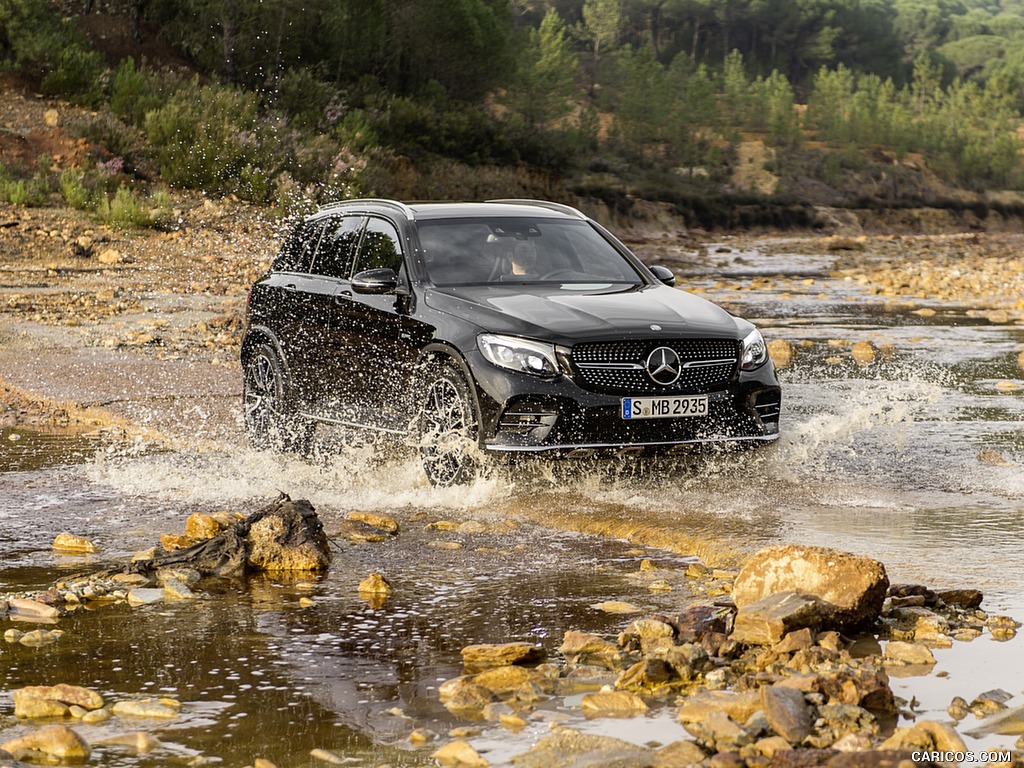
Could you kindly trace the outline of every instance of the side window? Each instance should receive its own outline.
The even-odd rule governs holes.
[[[327,225],[315,258],[313,271],[317,274],[331,277],[348,278],[365,219],[357,215],[330,219]]]
[[[272,270],[287,272],[304,272],[309,271],[312,258],[323,232],[325,223],[323,219],[308,220],[295,227],[287,237],[280,252],[273,262]]]
[[[383,219],[372,218],[368,220],[354,270],[356,272],[376,268],[392,268],[397,274],[403,265],[400,235],[395,226],[390,222]]]

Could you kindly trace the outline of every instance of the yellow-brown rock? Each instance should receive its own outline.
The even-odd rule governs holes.
[[[46,727],[34,732],[0,744],[0,749],[4,750],[18,759],[34,759],[41,755],[57,758],[64,763],[83,763],[89,758],[91,751],[88,742],[75,731],[60,725]]]
[[[487,768],[489,762],[484,758],[467,742],[463,740],[457,740],[445,745],[433,753],[432,757],[442,765],[454,768]]]
[[[768,352],[775,366],[780,369],[785,369],[791,365],[796,355],[796,348],[788,340],[782,339],[773,339],[766,344]]]
[[[875,346],[870,341],[859,341],[852,346],[851,353],[854,360],[857,364],[862,366],[871,364],[875,360],[877,353]]]
[[[221,531],[221,526],[212,516],[201,513],[193,513],[187,518],[184,533],[186,539],[194,542],[210,539],[218,535]]]
[[[56,536],[53,543],[53,548],[58,551],[85,554],[95,553],[99,551],[97,547],[88,539],[68,533],[61,533]]]

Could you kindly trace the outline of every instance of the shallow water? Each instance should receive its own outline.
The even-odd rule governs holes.
[[[769,450],[635,464],[563,464],[497,472],[464,490],[432,490],[409,459],[384,460],[369,447],[343,444],[344,435],[321,435],[330,456],[313,462],[249,451],[232,442],[156,452],[143,445],[104,445],[5,430],[0,445],[0,582],[7,591],[46,586],[59,576],[119,561],[155,543],[161,531],[179,532],[191,511],[252,511],[282,491],[312,501],[331,534],[351,509],[388,512],[403,524],[397,542],[339,546],[334,565],[322,578],[225,583],[197,603],[81,612],[60,622],[66,636],[46,649],[5,648],[0,691],[36,683],[81,683],[113,696],[164,693],[186,701],[184,717],[172,723],[112,721],[88,734],[91,738],[127,730],[147,729],[172,746],[146,757],[100,747],[93,764],[125,766],[165,765],[203,757],[241,766],[262,755],[282,766],[315,765],[310,749],[331,749],[357,765],[429,765],[433,745],[416,751],[407,739],[415,727],[443,733],[459,723],[436,702],[436,685],[460,673],[460,648],[472,643],[530,640],[554,652],[568,628],[615,633],[628,620],[590,607],[604,600],[628,600],[645,611],[675,612],[694,599],[677,568],[693,558],[729,567],[763,545],[792,542],[830,546],[873,556],[885,563],[891,581],[983,589],[987,611],[1024,617],[1024,578],[1017,545],[1024,523],[1024,390],[999,389],[998,382],[1024,383],[1015,358],[1024,345],[1024,325],[990,323],[966,308],[939,304],[931,318],[870,296],[854,283],[827,279],[830,256],[713,250],[707,261],[688,268],[686,282],[761,325],[765,335],[802,343],[794,366],[784,372],[783,438]],[[893,680],[897,696],[918,699],[918,715],[941,720],[953,695],[968,699],[997,686],[1013,694],[1010,706],[1024,704],[1021,640],[1000,643],[986,637],[937,652],[939,676]],[[686,737],[665,710],[635,720],[580,722],[565,701],[544,706],[519,735],[488,725],[472,741],[495,765],[524,750],[555,720],[570,718],[576,727],[645,743]],[[397,591],[378,608],[359,598],[354,585],[371,570],[385,573]],[[88,559],[56,555],[49,545],[62,530],[89,537],[102,551]],[[650,592],[636,574],[645,556],[677,576],[673,592]],[[848,348],[860,339],[894,347],[892,358],[859,367]],[[474,524],[452,533],[428,527],[441,519]],[[1009,748],[1013,737],[991,737],[968,746]],[[760,290],[737,290],[770,275],[776,285]],[[0,712],[10,712],[10,695],[0,695]],[[441,549],[437,542],[459,542],[463,549]],[[1,740],[26,728],[3,727]]]

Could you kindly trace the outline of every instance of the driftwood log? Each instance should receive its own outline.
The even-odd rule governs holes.
[[[312,504],[307,500],[294,501],[283,492],[274,502],[244,518],[216,536],[186,548],[169,551],[159,550],[154,557],[135,561],[119,572],[148,574],[164,568],[190,568],[205,576],[233,577],[252,571],[324,571],[331,563],[331,553],[327,536]]]

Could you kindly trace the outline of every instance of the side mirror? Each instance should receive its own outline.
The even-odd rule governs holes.
[[[394,270],[390,268],[374,268],[357,273],[352,278],[351,282],[353,290],[357,293],[366,294],[386,294],[395,292],[398,287],[398,278]]]
[[[676,276],[672,270],[662,265],[654,265],[649,268],[655,277],[662,283],[671,287],[675,285],[676,281]]]

